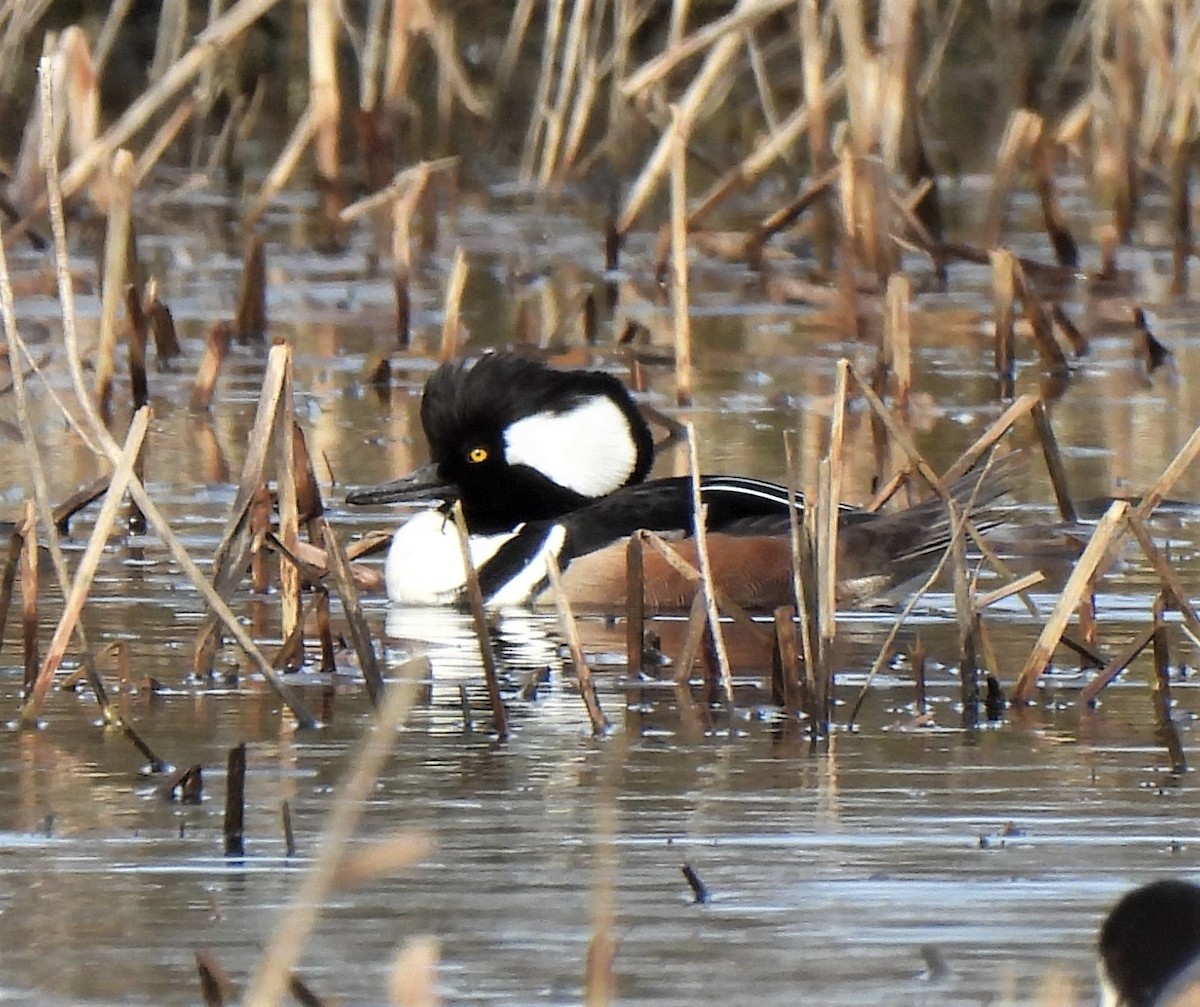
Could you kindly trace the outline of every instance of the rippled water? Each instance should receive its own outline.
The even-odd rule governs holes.
[[[505,744],[490,737],[470,626],[458,613],[389,612],[378,598],[367,609],[392,673],[409,654],[431,653],[434,679],[403,732],[364,818],[362,842],[416,827],[433,833],[437,851],[420,867],[335,898],[302,958],[301,974],[319,993],[349,1003],[384,1003],[388,960],[405,937],[431,933],[443,942],[439,985],[449,1004],[579,1003],[593,908],[603,899],[607,843],[615,850],[616,970],[622,1004],[967,1003],[1032,999],[1045,974],[1059,969],[1090,989],[1092,934],[1106,906],[1133,883],[1194,868],[1200,836],[1192,777],[1173,778],[1156,735],[1142,661],[1089,712],[1074,702],[1083,678],[1063,655],[1036,706],[970,733],[959,730],[952,605],[944,594],[923,603],[901,649],[919,633],[929,652],[933,727],[913,727],[913,689],[904,663],[878,680],[857,725],[818,751],[767,708],[751,674],[766,664],[745,651],[737,712],[707,722],[677,707],[669,687],[622,681],[623,627],[592,619],[583,625],[614,733],[592,739],[551,615],[508,614],[498,624],[515,729]],[[20,1003],[196,1003],[194,948],[209,948],[237,979],[247,977],[314,851],[331,795],[371,714],[347,652],[331,682],[306,669],[296,679],[325,728],[295,733],[271,692],[226,649],[217,684],[187,678],[201,602],[151,536],[111,542],[85,617],[94,642],[128,641],[135,678],[163,683],[121,698],[147,742],[175,765],[202,764],[206,799],[195,808],[162,800],[127,740],[102,732],[88,694],[52,694],[41,731],[0,731],[0,997]],[[381,398],[362,381],[367,358],[391,350],[391,278],[373,271],[365,233],[338,257],[313,257],[305,200],[285,201],[267,221],[271,332],[295,344],[298,409],[337,528],[352,533],[392,523],[396,515],[344,509],[345,486],[382,480],[424,459],[415,406],[437,337],[441,285],[455,241],[467,247],[472,268],[465,314],[473,348],[507,344],[520,308],[568,320],[579,293],[601,283],[600,237],[582,207],[550,211],[503,192],[459,208],[456,230],[422,266],[415,291],[418,350],[395,358],[392,394]],[[260,348],[234,347],[210,418],[188,412],[186,394],[208,324],[232,312],[239,253],[227,227],[234,199],[193,193],[148,204],[163,237],[144,236],[141,247],[181,328],[186,357],[150,379],[155,413],[145,469],[149,486],[198,560],[211,555],[232,502],[264,364]],[[781,431],[800,427],[806,464],[820,453],[835,359],[870,350],[832,338],[811,309],[769,303],[742,268],[704,261],[696,279],[698,390],[694,419],[706,468],[782,478]],[[1133,260],[1131,298],[1147,306],[1175,364],[1148,378],[1131,358],[1128,329],[1103,328],[1106,317],[1127,318],[1127,301],[1096,298],[1082,281],[1067,292],[1067,307],[1094,332],[1093,351],[1050,410],[1080,497],[1146,488],[1200,421],[1193,300],[1167,301],[1161,272],[1170,250],[1148,250]],[[956,265],[949,295],[921,295],[916,302],[920,444],[944,464],[1000,413],[989,372],[987,271]],[[1155,586],[1145,563],[1131,553],[1098,598],[1106,642],[1113,651],[1147,620]],[[97,467],[39,391],[37,420],[56,500],[96,476]],[[888,628],[891,613],[848,613],[841,624],[839,719],[843,719]],[[243,740],[249,744],[247,855],[221,856],[224,752]],[[1041,625],[1012,602],[989,616],[1003,681],[1010,686]],[[1187,507],[1156,521],[1186,584],[1198,579],[1196,516]],[[1033,452],[1014,492],[1019,527],[1052,521],[1050,489]],[[622,305],[654,318],[647,234],[627,248]],[[848,496],[868,496],[870,428],[859,411],[848,422]],[[1193,650],[1175,639],[1177,713],[1186,750],[1194,738]],[[21,672],[18,629],[10,620],[0,687],[6,709],[16,710]],[[242,596],[237,608],[265,644],[278,643],[277,605]],[[49,294],[20,298],[21,323],[57,331],[57,305]],[[30,488],[23,468],[11,469],[0,502],[11,517]],[[671,374],[650,367],[647,401],[670,408]],[[291,805],[299,851],[286,857],[279,806]],[[694,866],[713,896],[695,905],[680,869]],[[924,945],[939,949],[951,973],[925,980]],[[16,252],[15,272],[31,278],[45,265],[33,252]],[[1040,383],[1030,348],[1023,347],[1020,391]],[[577,341],[567,320],[545,326],[544,343]],[[1048,611],[1066,569],[1058,565],[1038,603]],[[1200,500],[1200,480],[1189,472],[1173,495]],[[58,348],[46,373],[61,391],[68,383]],[[68,545],[80,552],[93,517],[82,515]],[[76,249],[83,287],[93,280],[87,246]],[[977,193],[968,180],[952,195],[963,213]],[[679,624],[663,623],[664,652],[676,652]],[[88,329],[98,305],[85,291],[79,307]],[[465,729],[459,685],[470,700],[475,729]],[[659,462],[663,472],[685,464],[677,451]]]

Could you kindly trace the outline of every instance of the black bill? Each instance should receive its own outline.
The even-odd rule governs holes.
[[[454,486],[440,479],[435,465],[431,464],[421,467],[396,480],[373,487],[366,487],[351,491],[346,497],[346,503],[353,505],[367,505],[397,502],[421,502],[437,500],[451,502],[457,499],[458,491]]]

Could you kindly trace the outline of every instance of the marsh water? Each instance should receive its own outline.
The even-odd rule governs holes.
[[[624,675],[622,624],[594,616],[582,626],[613,732],[593,738],[552,613],[503,612],[494,624],[514,730],[503,743],[490,734],[472,627],[459,612],[390,610],[382,597],[364,601],[387,675],[414,654],[430,654],[433,673],[365,812],[359,843],[424,829],[437,847],[419,867],[334,896],[298,972],[318,993],[345,1004],[385,1003],[390,960],[407,937],[432,934],[442,945],[438,987],[447,1004],[578,1004],[596,908],[614,901],[618,1002],[631,1005],[1033,1002],[1049,976],[1066,976],[1090,997],[1094,932],[1105,908],[1134,883],[1196,870],[1200,804],[1193,774],[1174,775],[1156,730],[1143,657],[1088,710],[1077,699],[1086,675],[1061,651],[1034,703],[969,732],[960,728],[953,602],[937,592],[921,604],[852,730],[844,722],[896,609],[843,613],[838,639],[837,725],[828,743],[811,749],[800,725],[784,722],[758,686],[769,658],[739,647],[738,704],[731,715],[680,710],[670,687]],[[0,732],[0,1000],[33,1004],[197,1003],[195,949],[209,949],[237,982],[246,980],[314,855],[333,794],[373,714],[348,649],[333,676],[306,667],[292,678],[325,726],[297,732],[275,696],[232,647],[222,650],[214,681],[190,678],[192,640],[204,614],[201,601],[155,538],[122,533],[109,544],[84,617],[95,648],[124,640],[134,674],[119,701],[148,743],[175,766],[202,765],[205,797],[197,806],[166,800],[128,740],[102,730],[89,692],[53,692],[41,728]],[[414,277],[414,347],[395,350],[393,285],[365,227],[337,254],[314,253],[313,196],[302,188],[277,201],[265,221],[270,335],[294,345],[298,412],[335,527],[347,535],[392,525],[402,513],[346,509],[346,487],[384,480],[425,460],[416,407],[437,346],[443,285],[456,245],[471,264],[464,309],[469,352],[526,341],[625,374],[618,316],[660,333],[667,310],[653,280],[653,233],[631,234],[619,274],[604,274],[600,218],[585,192],[539,201],[501,178],[448,197],[439,233]],[[185,171],[163,169],[138,200],[139,253],[178,323],[184,356],[151,376],[152,418],[145,481],[198,562],[212,556],[232,503],[266,361],[262,345],[234,345],[209,413],[191,413],[186,399],[209,325],[232,314],[240,268],[239,193],[193,184]],[[1092,340],[1049,409],[1079,499],[1146,490],[1200,422],[1200,341],[1195,333],[1196,290],[1169,296],[1170,241],[1149,224],[1126,255],[1118,290],[1077,278],[1055,294]],[[821,455],[836,359],[872,360],[869,343],[844,340],[817,310],[770,299],[755,272],[697,253],[692,294],[698,375],[695,406],[676,410],[670,365],[647,366],[645,401],[695,425],[704,469],[784,479],[783,431],[799,430],[803,468]],[[921,448],[944,466],[1002,412],[991,371],[990,276],[986,267],[952,265],[947,293],[929,289],[929,264],[914,255],[915,426]],[[69,393],[57,305],[42,252],[13,248],[19,317],[52,389]],[[1113,652],[1149,620],[1157,584],[1140,554],[1126,554],[1097,597],[1103,643]],[[102,471],[36,382],[34,416],[56,501]],[[1200,584],[1199,475],[1187,472],[1153,527],[1187,586]],[[1028,431],[1009,522],[1033,536],[1060,536],[1049,482]],[[224,857],[221,828],[226,750],[245,741],[249,758],[245,855]],[[1002,684],[1009,687],[1043,624],[1013,602],[988,613]],[[1196,738],[1195,650],[1179,632],[1171,634],[1174,714],[1187,752]],[[0,404],[10,463],[0,484],[0,517],[13,517],[31,490],[9,396]],[[873,467],[869,423],[858,409],[848,418],[846,499],[866,501]],[[98,311],[95,243],[79,233],[72,244],[83,338],[94,338]],[[1138,303],[1174,357],[1151,375],[1134,356],[1129,306]],[[988,182],[967,173],[946,183],[947,209],[966,234]],[[1,657],[0,702],[16,714],[21,684],[20,628],[11,618]],[[1102,220],[1076,181],[1064,193],[1090,271],[1099,260],[1090,236]],[[236,609],[268,648],[279,644],[278,602],[242,594]],[[1009,225],[1016,250],[1048,258],[1032,202],[1017,199]],[[618,308],[602,308],[599,346],[583,350],[577,321],[584,294],[613,290]],[[929,655],[930,718],[917,723],[908,659],[918,637]],[[1047,552],[1047,582],[1033,592],[1045,617],[1068,568]],[[1018,393],[1044,382],[1030,345],[1020,347]],[[367,361],[389,354],[393,381],[383,392],[366,381]],[[79,557],[95,510],[76,517],[66,547]],[[771,261],[774,275],[805,275],[804,251]],[[711,896],[698,905],[680,868],[696,870]],[[685,471],[686,453],[667,447],[658,471]],[[290,806],[297,850],[288,856],[279,809]],[[47,589],[42,612],[44,642],[61,601]],[[665,654],[677,652],[680,625],[659,623]],[[114,431],[129,420],[119,392]]]

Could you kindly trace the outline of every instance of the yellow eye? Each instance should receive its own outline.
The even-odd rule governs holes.
[[[468,460],[472,463],[481,463],[488,459],[488,453],[487,449],[481,446],[477,446],[468,453]]]

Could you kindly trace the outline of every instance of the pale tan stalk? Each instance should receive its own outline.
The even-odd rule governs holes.
[[[580,76],[580,69],[587,37],[587,21],[591,11],[593,0],[575,0],[564,39],[562,65],[553,103],[547,108],[545,120],[545,133],[541,147],[541,163],[538,175],[538,185],[543,188],[548,186],[554,174],[564,129],[567,107],[575,91],[575,85]]]
[[[132,153],[121,148],[114,156],[110,173],[108,217],[105,241],[105,256],[98,346],[96,350],[94,388],[96,400],[106,406],[110,399],[116,364],[115,356],[118,338],[118,313],[124,300],[134,185]]]
[[[734,703],[732,672],[717,605],[717,589],[714,581],[707,543],[707,506],[702,501],[698,448],[693,425],[689,421],[685,426],[689,451],[694,529],[698,562],[710,631],[712,635],[723,690],[728,707],[732,710]]]
[[[444,304],[439,360],[446,362],[453,359],[456,354],[459,345],[461,302],[468,272],[465,250],[460,245],[456,250],[447,286]]]
[[[336,42],[337,34],[337,16],[333,0],[308,0],[309,107],[314,111],[314,146],[317,171],[324,179],[333,182],[341,178],[339,134],[341,111],[341,101],[337,78]]]
[[[51,225],[54,239],[56,275],[69,368],[78,400],[91,434],[114,467],[121,457],[121,450],[105,427],[87,391],[75,321],[74,294],[66,243],[65,219],[56,154],[52,144],[44,142],[43,148]],[[309,727],[316,722],[290,687],[280,679],[238,619],[216,592],[194,562],[136,475],[130,477],[129,492],[170,553],[234,638],[302,724]],[[52,135],[51,123],[54,113],[49,66],[44,58],[40,64],[42,110],[47,122],[43,130],[44,138]]]
[[[669,169],[676,133],[689,138],[702,105],[716,86],[724,81],[726,72],[741,43],[739,34],[728,34],[723,36],[715,43],[678,104],[678,118],[670,131],[665,131],[631,189],[616,224],[618,234],[626,234],[632,227],[664,175]],[[750,0],[741,0],[738,7],[755,6]]]
[[[243,227],[246,231],[253,229],[265,211],[270,200],[282,190],[295,170],[305,150],[316,134],[316,117],[310,104],[297,122],[287,142],[264,180],[261,188],[243,217]]]
[[[61,176],[61,190],[64,198],[74,194],[111,155],[116,149],[130,140],[166,102],[188,84],[208,62],[224,51],[230,41],[270,10],[279,0],[238,0],[233,7],[198,36],[193,46],[170,67],[159,81],[132,104],[108,130],[74,159]]]
[[[1019,674],[1012,696],[1013,703],[1027,703],[1031,697],[1040,676],[1046,668],[1066,628],[1068,622],[1113,543],[1129,530],[1127,515],[1131,505],[1126,501],[1118,500],[1113,502],[1098,524],[1086,548],[1076,563],[1057,603]]]
[[[46,695],[65,654],[68,641],[76,627],[105,547],[117,517],[147,430],[150,416],[149,407],[143,407],[134,414],[124,447],[119,456],[92,533],[78,566],[60,618],[50,642],[33,688],[23,702],[20,720],[25,723],[34,723],[38,717]]]
[[[675,357],[676,401],[679,406],[689,406],[692,400],[693,370],[690,321],[689,274],[687,236],[687,143],[678,108],[672,104],[670,137],[672,141],[670,184],[671,202],[671,229],[670,233],[672,309]]]
[[[707,24],[664,52],[645,63],[619,84],[619,92],[627,97],[633,97],[645,88],[655,84],[679,65],[705,49],[727,41],[733,36],[735,46],[739,44],[741,31],[753,26],[775,12],[795,5],[796,0],[740,0],[736,8],[727,15]]]
[[[425,656],[408,660],[400,669],[400,677],[387,691],[374,725],[361,742],[329,812],[314,859],[286,911],[278,914],[276,928],[258,963],[242,1003],[246,1007],[275,1007],[284,999],[290,979],[319,915],[322,905],[334,890],[350,843],[395,740],[417,696],[419,683],[430,675],[429,661]]]

